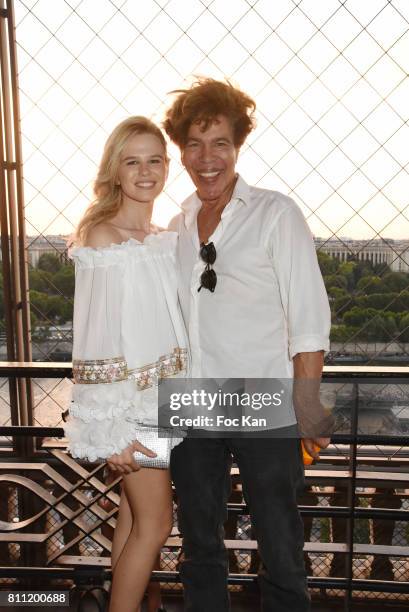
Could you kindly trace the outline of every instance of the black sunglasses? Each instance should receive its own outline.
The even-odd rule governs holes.
[[[206,244],[203,241],[200,246],[200,255],[202,259],[206,264],[205,271],[201,274],[200,281],[200,286],[197,291],[200,291],[202,287],[214,292],[217,282],[217,276],[215,271],[210,267],[214,264],[217,255],[215,247],[213,242]]]

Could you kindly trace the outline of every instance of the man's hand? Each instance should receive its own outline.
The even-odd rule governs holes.
[[[317,460],[320,458],[319,451],[315,447],[319,445],[320,449],[325,448],[330,444],[330,438],[302,438],[303,444],[306,451],[310,456]]]
[[[119,454],[115,454],[108,458],[107,461],[109,468],[113,471],[122,474],[129,474],[136,471],[140,471],[141,467],[135,459],[133,454],[136,450],[149,457],[156,457],[157,454],[143,445],[137,440],[132,443]]]

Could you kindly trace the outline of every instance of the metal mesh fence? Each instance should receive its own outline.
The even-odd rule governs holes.
[[[49,379],[42,378],[38,379],[32,379],[33,399],[33,424],[40,426],[60,427],[63,423],[62,414],[67,410],[71,397],[72,381],[66,378],[60,379]]]
[[[91,187],[105,138],[114,125],[129,114],[144,113],[159,121],[169,100],[166,92],[190,82],[192,74],[206,74],[220,78],[227,77],[254,96],[258,105],[258,126],[243,149],[238,167],[250,182],[290,193],[301,206],[314,233],[333,312],[332,351],[328,360],[368,363],[385,359],[406,363],[409,296],[406,260],[407,212],[407,79],[408,9],[404,2],[381,0],[369,3],[333,0],[323,3],[291,0],[225,3],[219,2],[158,2],[151,0],[138,7],[132,2],[93,1],[57,2],[15,0],[24,164],[25,196],[32,330],[33,359],[70,361],[72,334],[73,269],[66,257],[66,240],[92,196]],[[67,383],[34,381],[35,423],[58,425]],[[178,152],[171,146],[171,177],[156,209],[156,219],[164,226],[191,187],[179,162]],[[8,420],[7,399],[1,396],[4,418],[4,425]]]
[[[159,121],[170,99],[166,93],[190,82],[193,74],[227,77],[256,98],[258,126],[243,148],[238,167],[249,182],[293,195],[305,213],[322,254],[321,263],[333,311],[333,360],[350,359],[368,363],[385,359],[407,361],[409,325],[405,311],[409,305],[408,176],[408,78],[409,10],[404,0],[346,1],[281,0],[272,3],[265,0],[209,1],[150,0],[141,4],[122,0],[55,0],[15,0],[25,178],[25,212],[27,228],[34,326],[33,343],[37,358],[68,360],[72,290],[51,272],[47,275],[47,257],[65,250],[61,237],[70,234],[92,196],[91,186],[106,136],[117,122],[131,114],[145,114]],[[180,164],[178,152],[171,146],[171,173],[165,192],[158,201],[154,216],[164,226],[192,187]]]

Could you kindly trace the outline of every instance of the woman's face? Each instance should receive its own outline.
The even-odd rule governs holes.
[[[124,198],[130,200],[143,203],[152,202],[163,190],[168,173],[168,163],[164,146],[157,136],[145,133],[147,134],[135,134],[129,137],[123,149],[120,160],[118,171],[118,181]]]

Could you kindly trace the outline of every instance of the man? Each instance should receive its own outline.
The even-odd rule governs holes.
[[[255,103],[251,98],[230,84],[202,78],[189,89],[180,91],[167,113],[164,126],[170,138],[180,147],[182,161],[197,191],[182,204],[182,213],[172,220],[170,227],[178,232],[181,273],[180,300],[191,344],[192,376],[198,378],[250,378],[257,379],[289,378],[311,381],[310,395],[316,395],[329,335],[330,311],[310,232],[301,212],[291,199],[277,192],[251,187],[235,171],[240,148],[254,126]],[[183,554],[180,573],[185,589],[186,610],[196,612],[223,612],[230,609],[227,585],[228,559],[223,539],[223,526],[226,516],[231,455],[238,464],[262,563],[259,579],[263,612],[303,612],[310,609],[303,558],[303,528],[296,501],[297,492],[303,487],[304,475],[294,410],[277,416],[275,435],[268,437],[188,438],[173,450],[171,468],[178,495],[179,523],[183,537]],[[304,441],[312,456],[318,456],[314,446],[326,447],[330,439],[320,437],[318,428],[311,428],[318,434]]]

